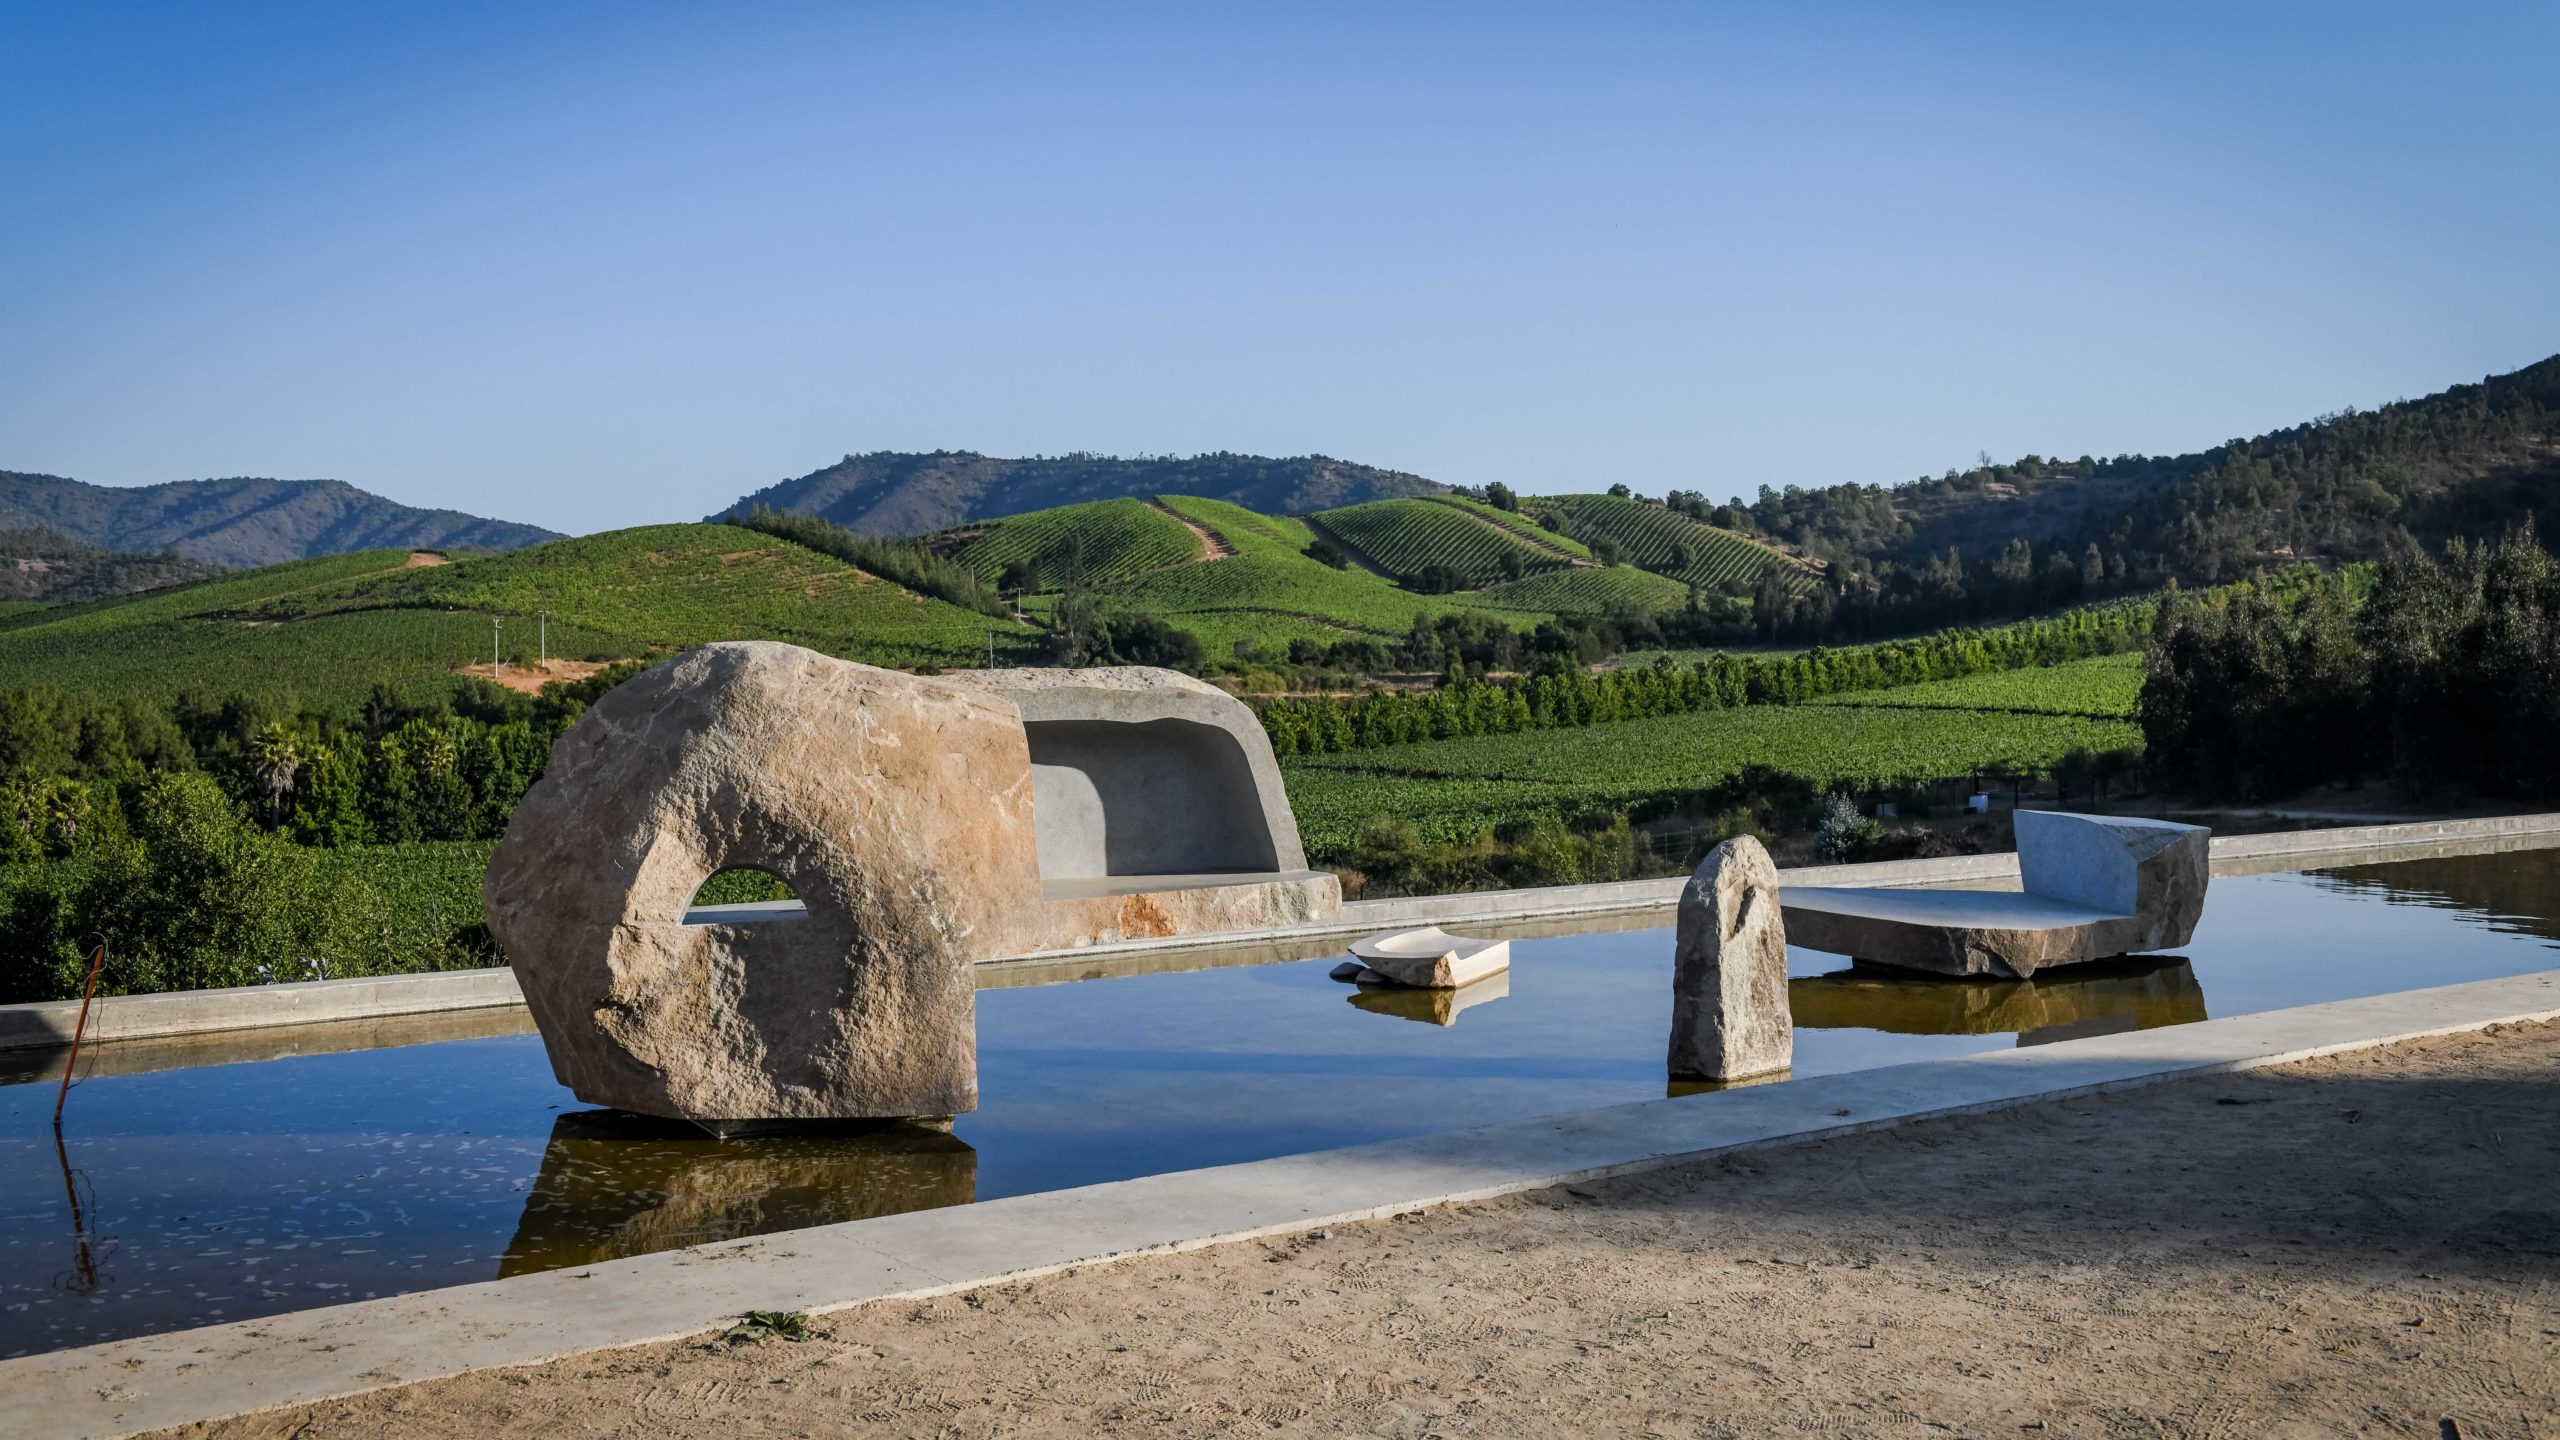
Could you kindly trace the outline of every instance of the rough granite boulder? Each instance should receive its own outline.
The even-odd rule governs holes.
[[[556,743],[544,776],[519,805],[483,882],[488,923],[509,956],[561,1082],[590,1104],[696,1122],[718,1133],[803,1121],[951,1116],[975,1107],[974,963],[1108,941],[1324,920],[1339,912],[1334,877],[1307,870],[1265,736],[1239,701],[1168,671],[980,672],[964,682],[875,669],[782,644],[742,641],[695,649],[610,691]],[[733,867],[768,871],[789,885],[798,903],[693,907],[704,879]]]
[[[1787,1070],[1792,1064],[1792,1020],[1789,1003],[1785,928],[1780,913],[1777,869],[1760,841],[1746,834],[1718,845],[1702,861],[1681,894],[1677,916],[1673,1013],[1668,1056],[1669,1075],[1674,1079],[1735,1080]]]
[[[953,1115],[976,1107],[973,959],[1024,946],[1036,906],[1031,785],[1022,729],[1010,705],[981,693],[766,642],[698,648],[607,693],[556,745],[543,778],[520,803],[483,884],[488,923],[513,964],[560,1081],[585,1102],[727,1128],[777,1121]],[[688,903],[705,878],[732,866],[765,869],[788,883],[806,909],[739,923],[687,923]]]

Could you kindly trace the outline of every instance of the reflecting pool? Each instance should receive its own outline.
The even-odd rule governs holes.
[[[705,1241],[1661,1097],[1672,936],[1660,915],[1640,928],[1516,939],[1510,974],[1449,995],[1359,991],[1326,978],[1333,958],[1190,957],[1188,970],[1031,984],[1040,975],[993,975],[979,996],[981,1107],[947,1135],[903,1126],[723,1141],[584,1107],[553,1082],[539,1042],[514,1011],[337,1037],[241,1039],[258,1059],[224,1063],[208,1041],[161,1059],[111,1046],[71,1097],[61,1152],[50,1129],[51,1072],[23,1064],[0,1090],[0,1354],[14,1354],[625,1256]],[[2178,956],[2065,972],[2031,983],[1898,978],[1807,951],[1793,954],[1798,1077],[2552,968],[2560,921],[2560,849],[2216,880],[2196,940]]]

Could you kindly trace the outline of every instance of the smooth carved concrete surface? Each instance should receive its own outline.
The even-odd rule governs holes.
[[[1267,734],[1248,706],[1219,689],[1175,672],[1139,667],[1081,669],[1025,669],[970,672],[948,677],[955,683],[1004,696],[1016,705],[1030,743],[1042,875],[1052,880],[1147,874],[1305,872],[1308,866]]]
[[[1777,868],[1758,839],[1745,835],[1720,843],[1703,858],[1683,891],[1676,919],[1672,1017],[1667,1062],[1671,1078],[1731,1081],[1783,1071],[1791,1067],[1793,1030],[1787,978],[1786,933],[1781,913]]]
[[[2031,976],[2045,968],[2183,946],[2199,921],[2212,866],[2209,832],[2199,827],[2154,820],[2021,810],[2015,814],[2021,891],[1927,891],[1791,886],[1784,891],[1785,921],[1796,944],[1877,963],[1953,975]]]
[[[97,1000],[88,1021],[90,1041],[117,1042],[236,1030],[520,1005],[523,999],[514,977],[502,968],[440,972],[107,997]],[[0,1006],[0,1050],[53,1048],[69,1044],[81,1005],[79,1000]]]
[[[12,1434],[28,1440],[114,1435],[322,1400],[476,1369],[525,1365],[602,1348],[669,1340],[722,1328],[750,1308],[828,1312],[880,1300],[948,1294],[1106,1261],[1252,1239],[1677,1165],[1727,1153],[2289,1061],[2500,1024],[2560,1019],[2559,971],[1592,1110],[1529,1121],[828,1226],[0,1362]]]
[[[976,1106],[973,966],[980,960],[1127,938],[1298,925],[1331,917],[1340,905],[1333,876],[1308,872],[1264,733],[1238,701],[1169,671],[983,672],[960,684],[852,664],[792,646],[757,642],[704,646],[614,689],[563,736],[492,859],[483,890],[489,925],[508,954],[561,1082],[587,1102],[729,1130],[798,1120],[954,1115]],[[693,908],[690,899],[709,875],[740,866],[772,872],[790,886],[799,903]]]
[[[1052,922],[1045,949],[1073,949],[1211,932],[1280,929],[1329,922],[1340,914],[1339,882],[1331,872],[1310,870],[1267,735],[1247,705],[1224,692],[1178,672],[1140,667],[1025,669],[969,672],[945,678],[1012,704],[1026,735],[1033,789],[1037,863]]]
[[[1389,983],[1413,988],[1456,989],[1508,970],[1511,962],[1509,942],[1454,936],[1436,926],[1371,935],[1349,945],[1350,953]]]

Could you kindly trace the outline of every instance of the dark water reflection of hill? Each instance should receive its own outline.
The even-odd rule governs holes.
[[[2493,930],[2560,940],[2560,849],[2534,849],[2495,854],[2402,860],[2386,864],[2342,867],[2316,873],[2346,891],[2386,895],[2399,903],[2473,912],[2478,920]]]

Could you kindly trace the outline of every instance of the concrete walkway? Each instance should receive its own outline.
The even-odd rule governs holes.
[[[417,1380],[701,1333],[752,1309],[824,1312],[889,1298],[938,1295],[1130,1256],[1171,1252],[1655,1169],[1717,1155],[2204,1074],[2251,1069],[2413,1038],[2560,1017],[2560,970],[2529,975],[1557,1116],[1540,1120],[913,1213],[0,1362],[12,1433],[29,1437],[117,1434],[337,1397]]]
[[[815,1318],[805,1344],[695,1337],[459,1376],[168,1432],[171,1440],[624,1440],[636,1434],[759,1440],[1008,1440],[1024,1436],[1236,1437],[1858,1436],[1860,1440],[2131,1440],[2135,1437],[2547,1437],[2560,1406],[2560,1071],[2560,1024],[2511,1026],[1718,1158],[1693,1164]]]

